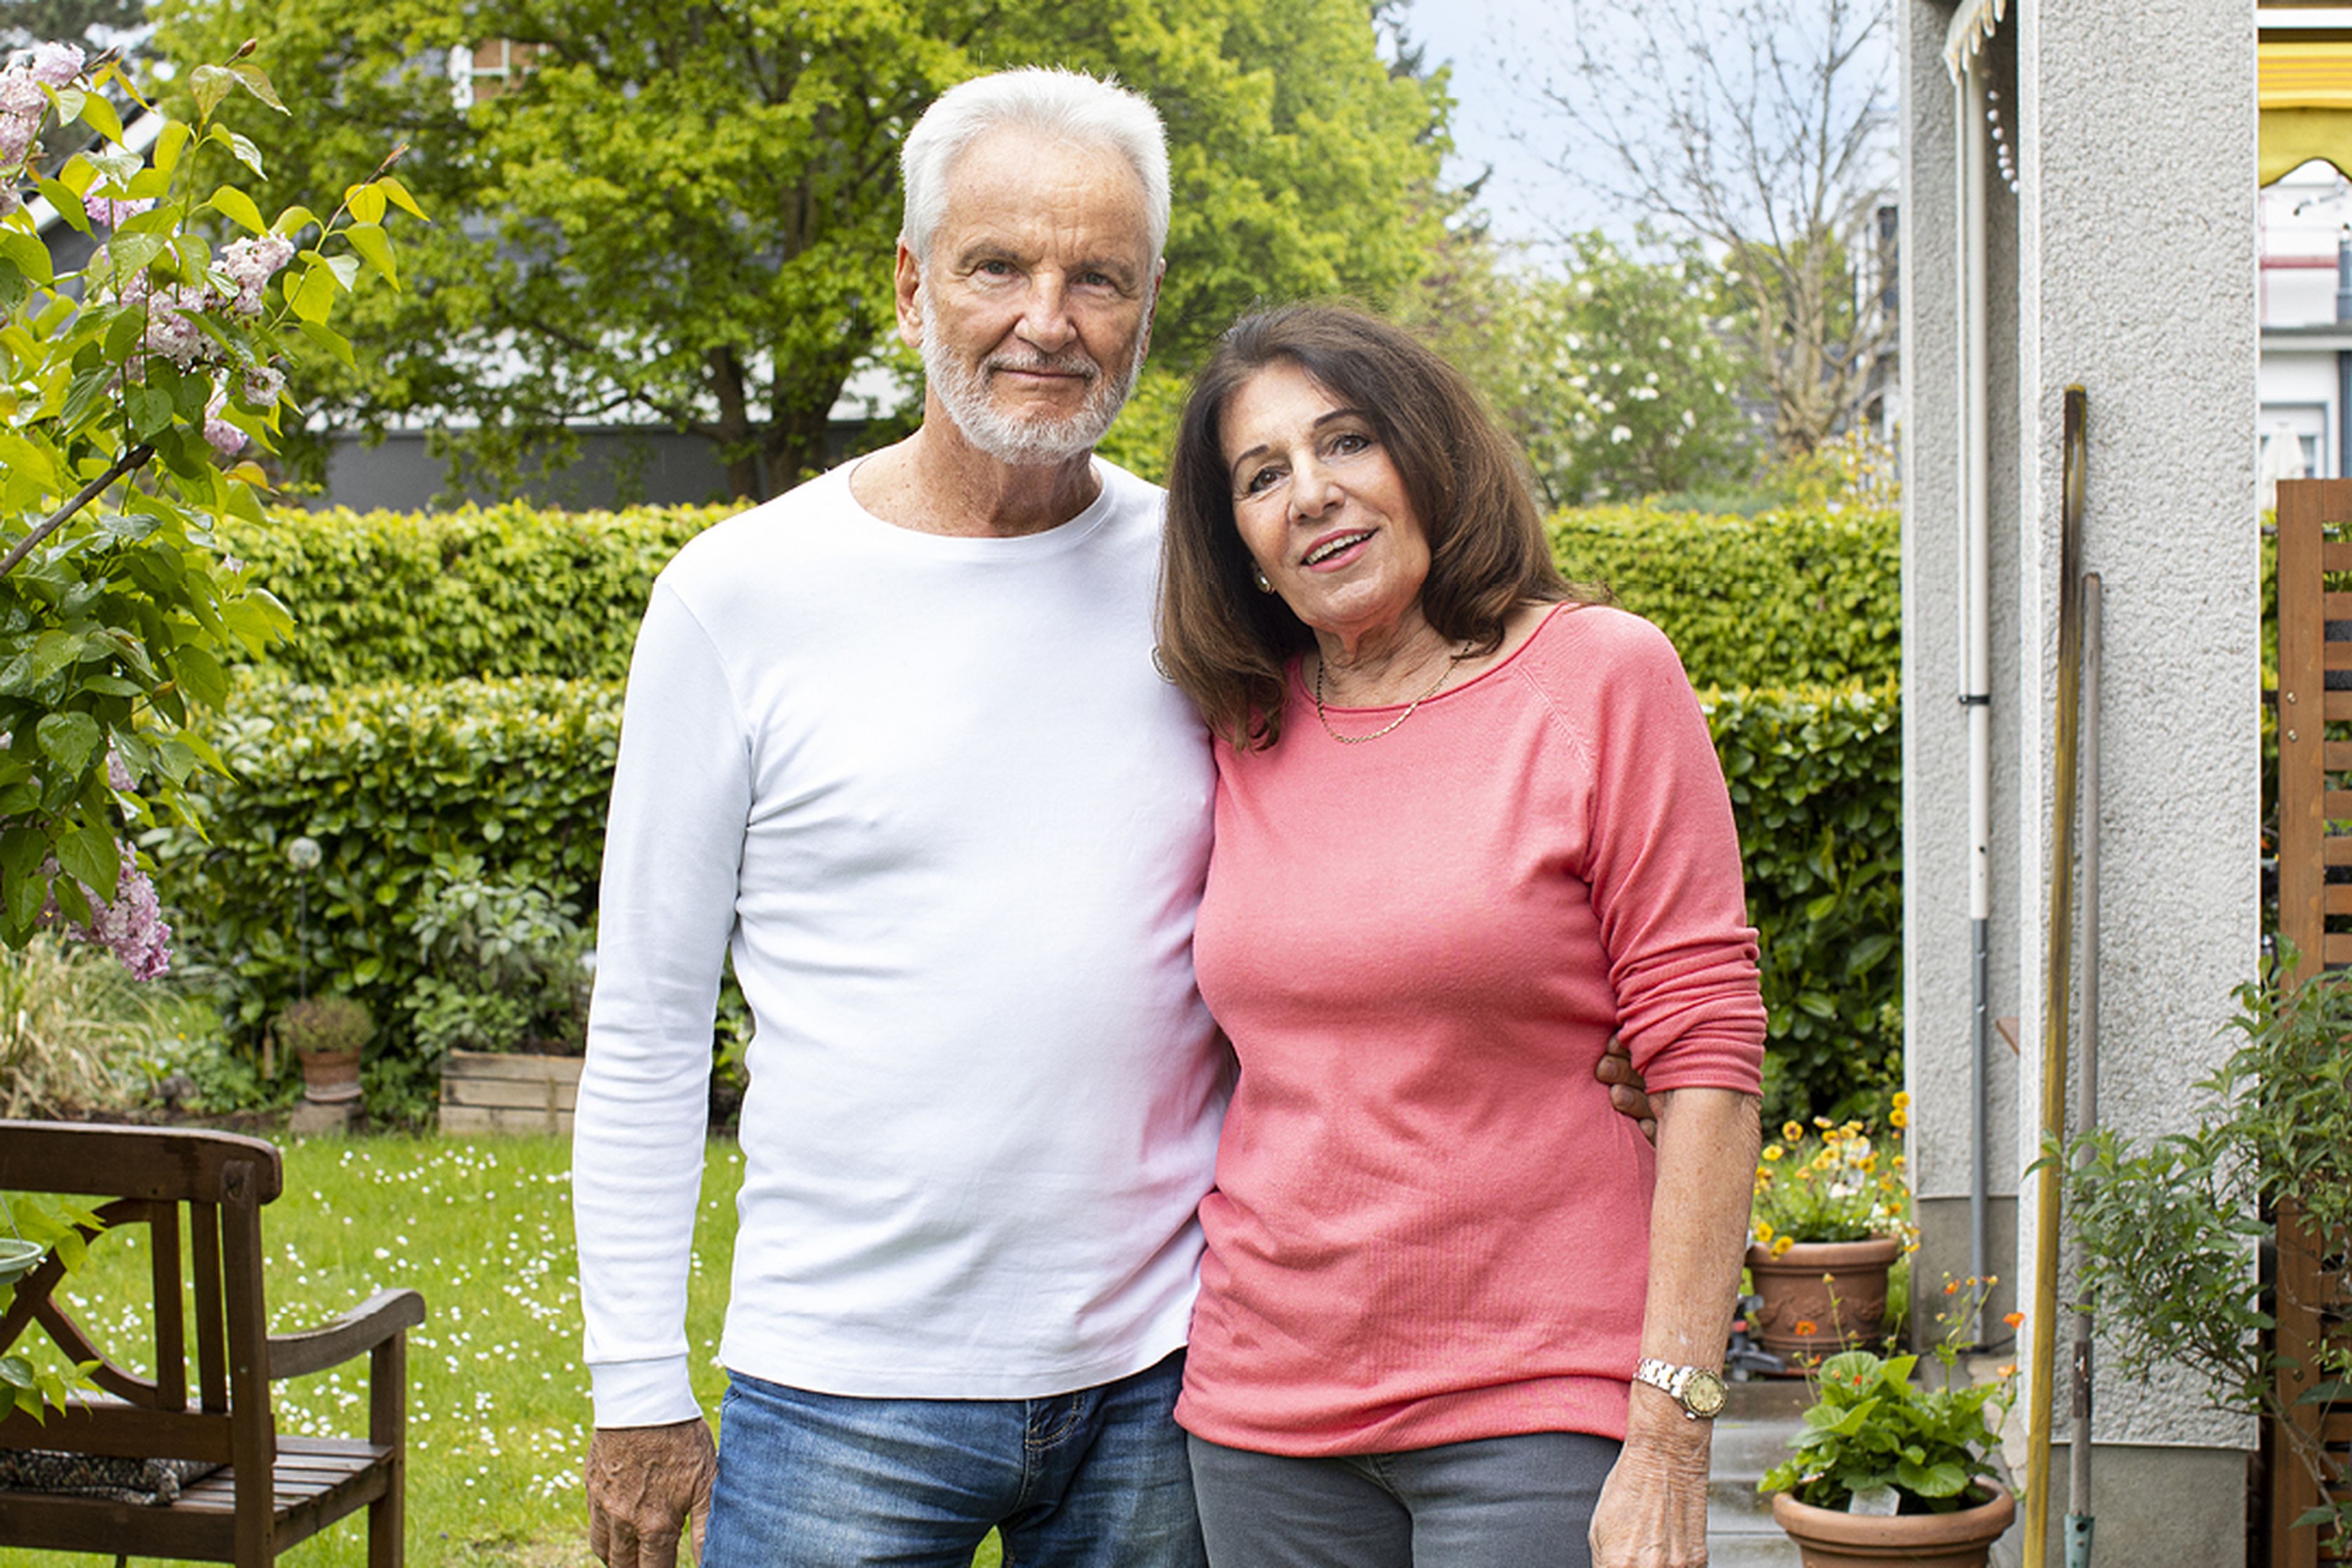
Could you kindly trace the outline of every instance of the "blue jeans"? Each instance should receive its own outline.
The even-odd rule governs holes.
[[[722,1404],[719,1468],[702,1568],[966,1568],[990,1529],[1000,1530],[1006,1568],[1206,1568],[1183,1435],[1171,1420],[1184,1363],[1181,1351],[1149,1370],[1109,1384],[1049,1397],[1007,1400],[867,1399],[806,1393],[735,1373]]]

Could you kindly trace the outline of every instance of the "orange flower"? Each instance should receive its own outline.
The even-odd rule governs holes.
[[[1801,1337],[1811,1337],[1819,1332],[1818,1324],[1812,1320],[1805,1319],[1797,1321],[1794,1326],[1794,1332]]]
[[[1948,1279],[1943,1287],[1943,1293],[1948,1296],[1957,1294],[1959,1288],[1958,1281]]]
[[[2024,1314],[2021,1311],[2012,1311],[2005,1315],[2003,1321],[2013,1331],[2019,1328],[2024,1321]]]

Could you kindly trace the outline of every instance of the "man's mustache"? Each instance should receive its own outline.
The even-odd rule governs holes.
[[[1096,363],[1081,353],[1057,355],[1022,356],[996,355],[985,361],[982,367],[986,373],[992,374],[1002,371],[1024,374],[1066,374],[1077,376],[1089,381],[1098,378],[1101,370]]]

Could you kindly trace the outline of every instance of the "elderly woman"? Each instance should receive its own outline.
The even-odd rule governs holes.
[[[1181,1405],[1215,1568],[1512,1568],[1587,1563],[1702,1563],[1709,1443],[1748,1216],[1764,1018],[1729,803],[1700,710],[1667,639],[1638,617],[1578,599],[1556,573],[1519,465],[1460,374],[1403,332],[1351,310],[1294,307],[1247,318],[1227,334],[1184,410],[1171,480],[1160,626],[1162,668],[1192,697],[1217,736],[1216,840],[1194,945],[1199,984],[1241,1066],[1202,1220],[1208,1244]],[[1611,1105],[1594,1068],[1613,1031],[1622,1033],[1656,1108],[1655,1151]]]

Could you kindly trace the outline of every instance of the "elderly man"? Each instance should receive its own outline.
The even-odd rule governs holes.
[[[1170,188],[1159,117],[1135,94],[1071,73],[1023,69],[970,81],[943,95],[908,137],[896,288],[899,329],[928,373],[924,424],[908,439],[714,528],[684,549],[657,582],[635,654],[608,831],[597,981],[577,1118],[575,1208],[597,1427],[586,1462],[592,1545],[613,1568],[668,1568],[690,1514],[717,1568],[891,1563],[963,1568],[991,1528],[1003,1531],[1009,1560],[1059,1568],[1159,1568],[1203,1561],[1181,1434],[1172,1421],[1229,1059],[1193,988],[1189,942],[1207,858],[1213,773],[1202,726],[1151,660],[1161,492],[1090,455],[1142,364],[1160,279]],[[730,1373],[717,1461],[689,1384],[684,1322],[715,993],[728,950],[755,1017],[731,1303],[719,1356]]]
[[[1208,847],[1213,768],[1200,723],[1150,659],[1160,492],[1091,456],[1146,354],[1170,207],[1159,118],[1136,94],[1074,74],[1024,69],[963,83],[928,111],[904,146],[906,218],[895,271],[899,330],[927,367],[925,422],[909,439],[713,528],[681,552],[656,584],[633,663],[604,862],[597,983],[577,1120],[576,1219],[597,1428],[587,1462],[593,1545],[615,1568],[666,1563],[713,1466],[682,1332],[714,999],[727,951],[755,1018],[731,1304],[719,1355],[730,1373],[705,1561],[718,1564],[965,1563],[992,1527],[1021,1563],[1152,1568],[1202,1561],[1175,1399],[1228,1065],[1192,981],[1189,941]]]

